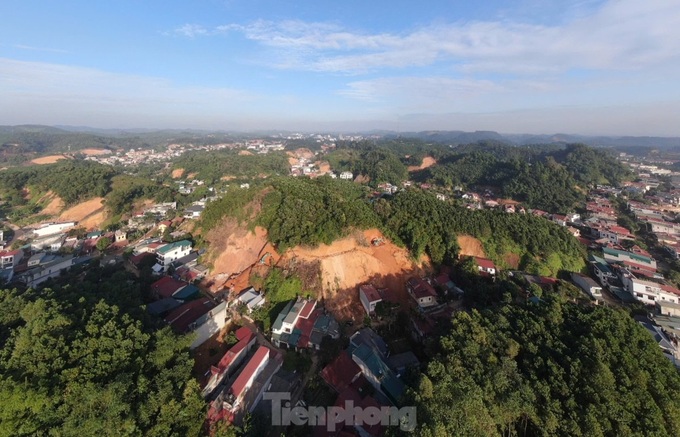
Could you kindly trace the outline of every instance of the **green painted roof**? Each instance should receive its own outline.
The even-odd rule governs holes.
[[[167,244],[159,248],[158,247],[157,253],[162,255],[167,253],[176,248],[186,246],[191,246],[191,242],[187,240],[183,240]]]

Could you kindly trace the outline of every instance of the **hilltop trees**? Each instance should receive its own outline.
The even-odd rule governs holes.
[[[200,396],[198,384],[191,376],[192,361],[187,350],[191,339],[175,335],[166,327],[159,329],[145,316],[139,300],[139,288],[122,272],[111,275],[99,270],[95,276],[101,281],[99,286],[87,281],[77,287],[37,291],[0,290],[0,431],[0,435],[24,436],[35,435],[95,435],[110,436],[143,435],[158,436],[198,434],[202,425],[204,403]]]
[[[664,356],[649,334],[626,313],[608,308],[579,306],[565,303],[551,294],[542,303],[523,306],[511,304],[494,310],[461,312],[454,315],[452,331],[441,340],[442,354],[428,365],[419,385],[424,389],[412,391],[412,399],[418,407],[419,436],[447,435],[466,436],[528,435],[554,436],[680,435],[680,374]]]

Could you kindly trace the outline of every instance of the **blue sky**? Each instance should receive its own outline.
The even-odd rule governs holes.
[[[448,1],[291,1],[287,0],[105,1],[62,1],[2,0],[0,10],[0,124],[40,123],[125,128],[279,129],[312,131],[388,129],[399,130],[494,130],[507,133],[569,133],[627,135],[680,135],[680,4],[678,0]]]

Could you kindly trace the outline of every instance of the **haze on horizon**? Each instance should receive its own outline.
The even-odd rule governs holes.
[[[336,130],[493,130],[506,133],[568,133],[594,135],[680,136],[680,85],[680,9],[676,0],[569,0],[548,2],[536,0],[491,1],[479,3],[434,1],[421,4],[405,0],[324,2],[304,0],[235,0],[119,2],[7,0],[0,3],[0,13],[4,18],[0,38],[0,124],[84,125],[105,128],[150,128]]]

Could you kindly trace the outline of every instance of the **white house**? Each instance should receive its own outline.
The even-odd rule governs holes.
[[[74,221],[68,221],[70,222],[48,223],[44,224],[39,227],[33,231],[36,237],[42,237],[59,233],[63,231],[72,228],[78,223]]]
[[[375,310],[377,304],[382,301],[382,298],[377,290],[374,286],[370,285],[361,285],[359,288],[359,294],[360,300],[368,316],[374,314]]]
[[[602,287],[596,282],[591,278],[585,275],[579,273],[573,272],[571,275],[573,282],[577,285],[585,292],[594,299],[599,300],[602,298]]]
[[[265,304],[266,301],[265,298],[252,287],[251,287],[240,293],[236,299],[236,302],[247,307],[249,313],[260,307]]]
[[[353,178],[353,173],[348,171],[343,171],[345,172],[340,173],[340,179],[347,180],[352,180]]]
[[[33,288],[37,286],[51,278],[56,278],[64,271],[73,266],[73,256],[68,256],[66,257],[59,257],[51,261],[30,270],[23,274],[21,278],[25,283],[27,287]]]
[[[188,255],[191,251],[192,245],[188,240],[183,240],[172,243],[169,243],[159,247],[156,250],[157,258],[157,262],[163,271],[167,271],[170,264],[178,259]]]
[[[5,268],[12,268],[18,264],[23,257],[23,250],[18,249],[11,251],[0,251],[0,267],[4,269]]]
[[[653,305],[657,302],[662,301],[673,303],[680,303],[680,290],[667,285],[645,280],[638,279],[630,273],[623,275],[621,279],[626,290],[637,300],[648,305]]]
[[[190,346],[190,349],[194,349],[202,344],[211,337],[222,329],[226,324],[228,320],[227,313],[227,302],[222,302],[204,315],[199,318],[189,326],[195,335],[194,340]]]

